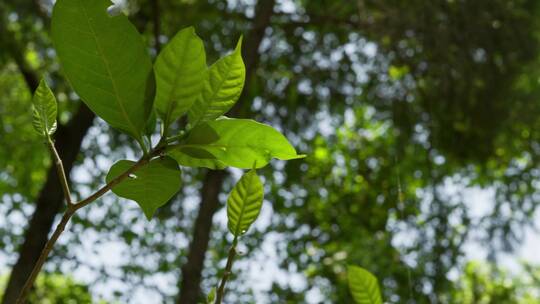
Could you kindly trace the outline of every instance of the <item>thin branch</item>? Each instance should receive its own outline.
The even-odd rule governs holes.
[[[74,213],[73,205],[68,207],[61,220],[50,239],[47,242],[41,253],[39,258],[34,267],[30,276],[25,283],[17,300],[16,304],[21,304],[25,303],[25,301],[40,271],[50,252],[54,246],[60,235],[61,235],[70,219]]]
[[[109,182],[93,194],[87,198],[79,202],[74,205],[75,210],[82,208],[93,202],[102,196],[115,186],[125,179],[131,174],[149,162],[150,157],[143,157],[131,167],[123,173]]]
[[[64,169],[63,163],[57,151],[53,141],[52,141],[50,137],[47,138],[49,147],[53,156],[59,179],[62,186],[65,198],[68,206],[73,204],[71,199],[71,195],[69,187],[69,183]]]
[[[126,171],[112,180],[87,198],[75,204],[69,204],[60,222],[53,233],[51,237],[47,242],[39,257],[39,258],[34,267],[30,276],[23,287],[16,302],[17,304],[21,304],[25,303],[28,294],[31,289],[47,258],[61,234],[64,231],[67,224],[76,211],[84,207],[98,199],[130,175],[150,161],[152,157],[160,155],[165,150],[165,146],[158,146],[149,154],[144,156]],[[59,158],[55,149],[52,149],[54,156]]]
[[[218,304],[222,304],[221,303],[224,297],[225,291],[225,286],[228,279],[232,273],[232,268],[234,260],[235,257],[237,253],[236,250],[237,240],[237,236],[235,236],[229,252],[225,270],[219,287],[217,291],[216,302],[214,303]]]
[[[131,167],[123,173],[112,180],[87,198],[79,202],[74,205],[76,211],[77,210],[86,206],[99,198],[107,192],[141,167],[148,163],[153,157],[160,155],[166,150],[167,146],[159,146],[159,145],[151,151],[147,156],[144,156]]]

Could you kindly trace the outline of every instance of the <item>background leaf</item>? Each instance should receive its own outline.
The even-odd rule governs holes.
[[[206,303],[209,304],[214,304],[215,299],[216,295],[216,289],[214,286],[210,291],[207,296],[207,299]]]
[[[91,110],[111,125],[130,134],[139,139],[152,108],[154,84],[151,61],[141,37],[135,28],[123,14],[112,17],[107,14],[107,9],[112,3],[107,0],[58,0],[54,6],[52,20],[52,39],[65,74],[74,89]]]
[[[196,100],[189,113],[189,118],[190,122],[193,126],[205,121],[214,120],[227,112],[236,102],[240,96],[243,89],[246,74],[244,62],[243,63],[241,52],[242,39],[241,37],[234,52],[222,58],[216,62],[209,68],[207,81],[204,84],[204,88],[200,97]]]
[[[242,177],[230,193],[227,203],[227,207],[228,227],[230,232],[235,236],[239,236],[247,232],[252,223],[256,220],[260,212],[262,206],[264,193],[263,186],[255,170],[250,170],[242,176]]]
[[[175,120],[185,114],[200,95],[204,85],[207,74],[206,57],[203,43],[199,37],[197,36],[193,27],[189,27],[180,31],[165,47],[161,52],[158,57],[155,64],[156,86],[156,91],[155,106],[166,127]]]
[[[153,160],[143,167],[134,172],[129,178],[124,180],[112,189],[115,194],[121,197],[136,201],[142,209],[148,219],[150,219],[158,208],[167,203],[179,189],[181,182],[180,170],[177,163],[172,159],[168,157]],[[106,178],[107,182],[122,174],[135,164],[135,162],[126,160],[121,160],[112,166]]]
[[[57,102],[55,97],[53,93],[48,86],[44,80],[41,80],[34,94],[33,100],[33,125],[35,130],[39,133],[46,137],[52,135],[56,131],[57,127],[57,123],[56,119],[57,115]]]
[[[294,148],[282,134],[270,126],[246,119],[233,119],[225,118],[201,124],[193,128],[185,141],[168,153],[177,160],[179,164],[186,166],[192,166],[196,164],[206,167],[221,165],[247,169],[252,168],[255,162],[258,169],[264,167],[272,157],[283,160],[294,159],[304,157],[297,154]]]
[[[354,299],[356,303],[361,304],[383,304],[377,278],[372,274],[366,270],[360,267],[351,265],[348,268],[348,278],[349,288]]]

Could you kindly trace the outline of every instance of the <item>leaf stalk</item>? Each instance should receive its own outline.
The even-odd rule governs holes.
[[[66,202],[68,206],[72,205],[71,195],[69,187],[69,183],[63,166],[63,163],[50,136],[47,134],[47,140],[48,146],[54,159],[54,162],[57,169],[57,173],[62,187]]]

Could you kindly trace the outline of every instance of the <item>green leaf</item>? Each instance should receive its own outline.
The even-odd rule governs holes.
[[[179,190],[181,182],[181,177],[178,165],[174,160],[168,157],[164,157],[153,160],[149,163],[136,171],[127,178],[111,189],[115,194],[121,197],[136,201],[142,209],[149,221],[157,209],[167,203],[174,195]],[[112,166],[106,178],[107,183],[125,172],[135,164],[135,162],[126,160],[121,160]]]
[[[165,47],[161,52],[158,57],[155,64],[156,86],[156,91],[155,106],[160,116],[164,122],[166,128],[175,120],[179,118],[188,111],[195,101],[201,94],[207,75],[206,57],[203,43],[199,37],[197,36],[193,27],[189,27],[180,31]]]
[[[156,112],[152,110],[149,118],[146,124],[146,126],[144,131],[146,135],[151,136],[155,132],[157,124],[157,117]]]
[[[354,299],[356,303],[361,304],[383,304],[382,299],[379,287],[377,278],[372,274],[366,270],[360,267],[350,265],[348,268],[348,278],[349,288]]]
[[[207,296],[207,299],[206,303],[209,304],[214,304],[215,299],[216,295],[216,289],[214,286],[210,291]]]
[[[112,126],[140,139],[152,108],[154,88],[155,84],[152,71],[152,64],[142,37],[124,14],[112,17],[108,15],[107,9],[112,3],[108,0],[57,0],[53,10],[52,23],[52,39],[65,74],[75,91],[88,106],[91,110]]]
[[[231,119],[225,118],[201,124],[192,129],[186,139],[168,152],[170,156],[176,159],[181,166],[200,166],[212,168],[229,166],[246,169],[252,168],[254,163],[260,168],[265,166],[273,158],[288,160],[305,157],[297,154],[294,148],[282,134],[270,126],[246,119]]]
[[[228,199],[227,204],[228,230],[234,235],[239,236],[245,234],[251,225],[257,218],[261,209],[263,201],[263,185],[255,170],[253,169],[243,175],[231,192]]]
[[[213,120],[226,113],[236,102],[240,96],[244,85],[246,73],[244,63],[242,59],[241,52],[242,39],[241,37],[234,52],[220,59],[209,68],[209,74],[200,98],[197,99],[189,111],[189,119],[192,127],[202,122]]]
[[[33,123],[34,129],[45,137],[53,135],[57,128],[57,123],[56,119],[57,115],[57,100],[45,81],[41,80],[38,87],[35,92],[33,98]]]

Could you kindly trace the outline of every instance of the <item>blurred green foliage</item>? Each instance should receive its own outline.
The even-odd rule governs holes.
[[[492,265],[478,262],[470,262],[465,267],[464,272],[461,277],[457,280],[456,289],[451,296],[451,303],[476,304],[494,304],[498,303],[517,304],[530,304],[537,303],[540,290],[540,274],[539,269],[530,266],[526,266],[527,271],[521,276],[516,277]]]
[[[85,285],[77,282],[70,277],[67,277],[61,274],[43,274],[38,277],[35,287],[31,292],[28,298],[28,304],[90,304],[94,303],[101,304],[107,304],[103,301],[93,301],[89,288]],[[7,277],[3,277],[0,281],[0,290],[3,290]],[[2,294],[0,291],[0,298]]]
[[[263,171],[267,186],[261,224],[242,240],[250,262],[237,267],[259,270],[261,261],[274,260],[280,267],[265,295],[271,303],[305,303],[313,292],[322,303],[351,303],[345,272],[347,263],[361,266],[378,276],[386,302],[398,303],[538,303],[538,276],[529,270],[511,277],[497,267],[497,256],[521,244],[524,230],[532,224],[540,199],[540,118],[539,1],[531,0],[295,1],[278,2],[260,50],[255,77],[246,89],[247,101],[242,112],[282,129],[306,157],[305,161],[274,164],[273,170]],[[47,33],[48,1],[8,1],[1,1],[0,65],[0,201],[0,246],[9,266],[14,262],[23,229],[50,163],[46,149],[31,128],[30,95],[10,50],[5,29],[9,30],[32,69],[48,78],[60,102],[60,122],[68,121],[79,101],[61,76]],[[112,242],[123,243],[122,262],[118,267],[98,266],[99,281],[118,277],[128,286],[119,297],[125,303],[133,296],[131,287],[140,287],[171,300],[176,294],[175,281],[165,287],[147,278],[155,273],[175,278],[186,259],[186,249],[197,210],[196,205],[202,170],[183,171],[183,189],[177,198],[156,213],[158,219],[145,224],[131,205],[107,199],[91,207],[78,217],[53,258],[52,268],[72,269],[87,262],[75,251],[84,243],[97,256],[100,246]],[[170,38],[180,29],[192,24],[206,44],[210,63],[235,45],[239,34],[248,30],[253,24],[253,2],[211,0],[207,1],[160,1],[160,23],[163,40]],[[96,188],[113,162],[132,153],[130,139],[97,122],[85,140],[74,178],[76,196]],[[202,284],[205,291],[216,285],[228,242],[226,227],[216,222],[211,239]],[[127,12],[149,45],[154,45],[151,0],[128,1]],[[257,303],[250,272],[242,270],[230,287],[229,303]],[[464,246],[473,235],[491,254],[493,264],[467,264]],[[494,193],[485,206],[486,214],[478,218],[472,211],[466,189],[483,189]],[[230,190],[233,182],[227,179],[223,192]],[[449,273],[458,271],[458,279],[450,280]],[[73,263],[62,262],[65,257],[73,258]],[[115,155],[105,160],[100,154]],[[299,276],[305,283],[292,282]]]

